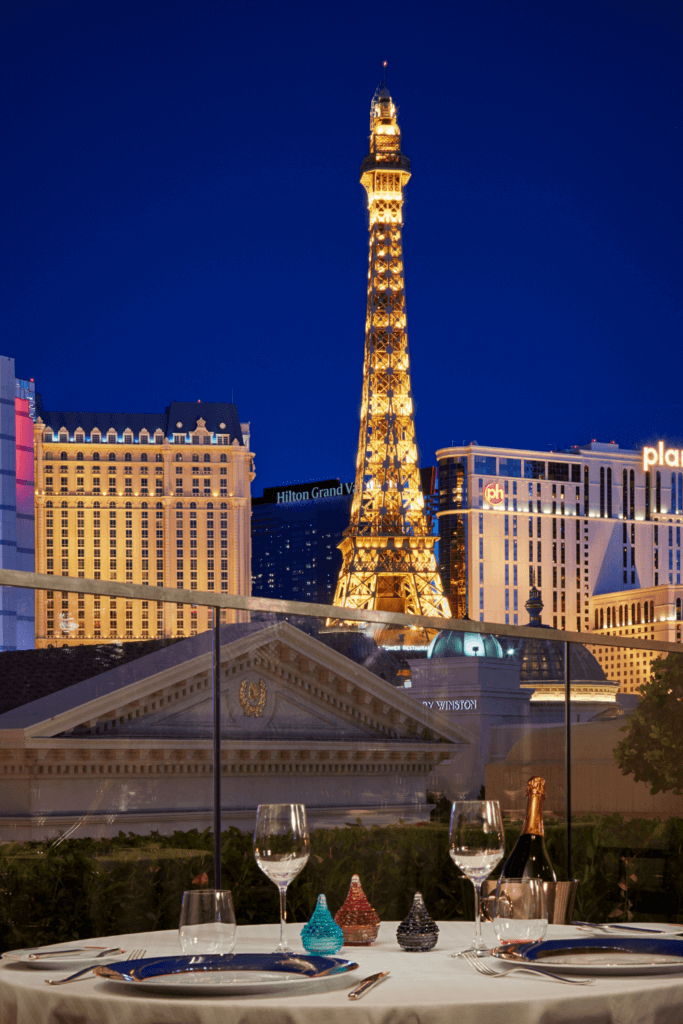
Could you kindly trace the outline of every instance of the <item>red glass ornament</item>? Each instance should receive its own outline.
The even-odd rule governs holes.
[[[377,913],[367,899],[361,885],[359,875],[353,875],[346,900],[335,916],[335,921],[342,929],[345,945],[371,945],[376,939],[379,931],[380,919]]]

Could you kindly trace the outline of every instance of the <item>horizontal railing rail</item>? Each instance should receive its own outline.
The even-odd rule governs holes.
[[[418,626],[430,629],[483,634],[487,633],[514,638],[539,639],[539,627],[506,625],[500,623],[411,615],[378,610],[369,611],[316,603],[159,587],[138,584],[50,575],[14,570],[0,569],[0,585],[38,590],[49,590],[125,598],[131,600],[148,600],[179,604],[188,604],[215,608],[294,615],[410,628]],[[665,641],[657,641],[633,635],[625,636],[605,635],[601,632],[572,632],[543,627],[543,639],[574,643],[674,653],[683,653],[683,644]]]

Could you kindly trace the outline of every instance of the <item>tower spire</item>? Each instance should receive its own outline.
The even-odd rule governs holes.
[[[361,181],[367,193],[369,216],[369,263],[364,368],[361,419],[354,494],[349,525],[340,544],[343,560],[334,601],[337,606],[372,610],[379,609],[423,615],[448,617],[451,613],[443,591],[434,553],[435,540],[425,516],[416,442],[407,340],[402,243],[403,191],[410,177],[410,162],[401,150],[401,135],[395,106],[386,85],[377,88],[371,107],[370,151],[361,165]]]

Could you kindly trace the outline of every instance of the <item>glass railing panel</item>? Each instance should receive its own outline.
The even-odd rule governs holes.
[[[156,634],[156,627],[140,628],[149,620],[157,621],[157,602],[85,596],[54,589],[41,592],[35,605],[45,614],[35,650],[0,652],[0,879],[0,946],[4,949],[177,926],[180,893],[194,884],[208,884],[212,870],[211,644],[207,630],[183,639],[170,635],[177,626],[178,602],[162,606],[160,635],[142,639],[140,632]],[[193,631],[190,605],[185,610],[188,633]]]
[[[574,857],[581,883],[576,901],[578,919],[621,924],[654,921],[683,923],[683,892],[680,881],[683,870],[683,807],[680,732],[683,667],[683,655],[657,652],[646,648],[610,646],[609,634],[589,648],[616,689],[615,701],[588,720],[577,722],[572,729],[572,833]],[[636,638],[645,644],[646,636]]]

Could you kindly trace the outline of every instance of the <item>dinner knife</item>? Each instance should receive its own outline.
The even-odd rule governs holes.
[[[612,923],[608,924],[596,924],[588,922],[574,921],[571,923],[576,926],[582,926],[605,931],[608,931],[613,929],[646,933],[650,934],[665,935],[670,933],[666,930],[651,928],[647,928],[623,924]]]
[[[113,954],[123,953],[124,951],[118,947],[80,947],[76,948],[72,947],[68,949],[57,950],[35,953],[29,953],[27,959],[31,960],[42,959],[52,957],[59,957],[78,954],[93,951],[93,958],[98,958]]]
[[[387,976],[389,975],[390,971],[383,971],[368,977],[359,985],[350,992],[348,994],[348,998],[354,1000],[362,997],[368,990]]]

